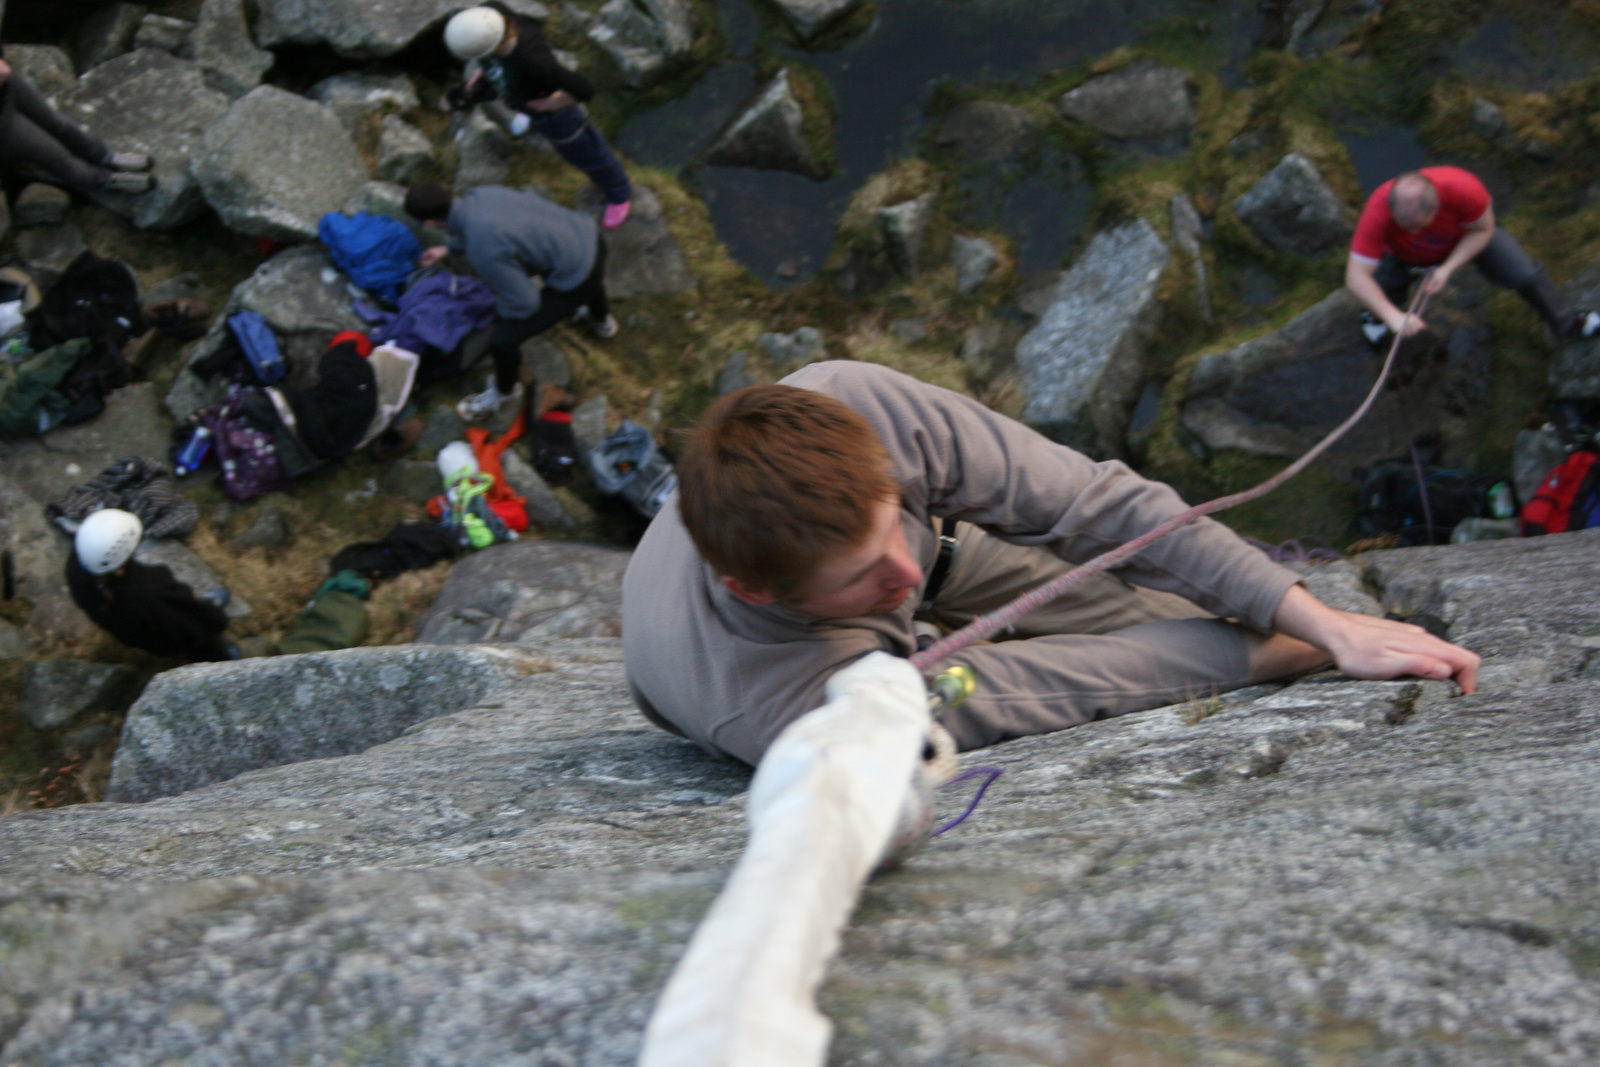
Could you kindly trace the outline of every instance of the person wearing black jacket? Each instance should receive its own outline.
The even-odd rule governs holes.
[[[141,564],[132,558],[143,532],[137,516],[117,509],[102,509],[87,517],[76,532],[74,550],[66,565],[66,581],[75,603],[100,627],[124,644],[158,656],[203,661],[239,659],[239,649],[223,636],[229,619],[219,602],[208,597],[197,597],[189,586],[175,578],[167,566]]]
[[[137,194],[148,191],[155,182],[147,172],[153,161],[143,153],[116,153],[91,134],[58,114],[26,78],[5,61],[0,47],[0,158],[26,177],[59,185],[81,193],[118,192]]]
[[[566,69],[555,57],[544,38],[542,21],[516,14],[499,2],[494,1],[457,13],[445,27],[445,41],[454,55],[478,63],[464,84],[446,92],[446,105],[453,110],[462,110],[497,98],[515,113],[511,130],[519,135],[530,126],[544,136],[568,162],[586,173],[606,198],[603,226],[611,230],[625,221],[631,206],[632,188],[624,168],[581,106],[595,95],[594,85],[580,73]]]

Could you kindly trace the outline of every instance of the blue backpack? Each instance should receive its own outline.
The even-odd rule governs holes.
[[[229,317],[228,324],[256,375],[263,384],[270,385],[282,380],[288,369],[281,355],[275,334],[261,315],[250,310],[240,310]]]
[[[353,216],[331,211],[320,219],[318,229],[319,237],[328,248],[336,264],[356,285],[392,305],[397,301],[402,287],[413,270],[422,251],[420,243],[405,225],[388,215],[374,215],[362,210]]]

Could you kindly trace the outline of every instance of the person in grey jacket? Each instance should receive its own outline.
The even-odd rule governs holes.
[[[487,419],[504,405],[521,400],[520,345],[528,339],[577,314],[585,313],[597,337],[614,338],[619,326],[610,312],[604,285],[605,249],[593,217],[562,207],[535,193],[496,186],[479,186],[454,199],[441,185],[421,182],[407,193],[405,211],[426,225],[447,230],[448,244],[426,248],[417,262],[423,267],[433,266],[451,252],[463,253],[496,296],[496,317],[488,347],[495,369],[483,392],[465,397],[457,410],[468,421]]]
[[[827,678],[874,650],[909,656],[922,636],[950,630],[1077,564],[1146,532],[1187,507],[1174,491],[1115,462],[1096,462],[970,400],[877,365],[833,360],[808,366],[774,386],[756,386],[730,394],[710,409],[678,460],[679,490],[652,522],[631,560],[623,585],[622,631],[627,678],[636,702],[651,722],[753,765],[785,726],[823,703]],[[951,657],[978,674],[977,695],[940,719],[963,750],[1203,696],[1334,662],[1352,677],[1455,677],[1466,693],[1473,690],[1479,657],[1406,624],[1336,611],[1318,602],[1290,572],[1213,520],[1202,519],[1159,541],[1125,564],[1019,621],[1009,639],[971,647]],[[960,543],[945,567],[932,519]]]

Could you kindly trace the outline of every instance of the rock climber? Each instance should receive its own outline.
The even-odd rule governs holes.
[[[200,661],[240,659],[239,648],[225,637],[227,590],[218,589],[199,597],[164,565],[144,565],[133,558],[144,532],[139,517],[121,509],[106,508],[90,514],[78,527],[66,569],[67,585],[76,604],[97,624],[123,644],[158,656]]]
[[[560,64],[544,39],[542,21],[514,13],[501,3],[492,2],[456,13],[445,26],[445,44],[457,58],[470,62],[466,83],[447,92],[444,105],[455,111],[498,98],[513,112],[512,133],[521,136],[530,126],[546,138],[563,158],[588,175],[607,200],[601,221],[607,230],[624,223],[631,209],[632,188],[625,170],[602,135],[589,120],[583,106],[596,92],[587,77]]]
[[[624,577],[622,617],[626,671],[633,697],[649,720],[753,765],[785,725],[822,704],[828,677],[876,649],[908,657],[918,644],[995,609],[1074,565],[1132,539],[1187,508],[1176,493],[1114,461],[1096,462],[970,400],[877,365],[834,360],[810,365],[774,386],[753,386],[723,398],[709,410],[681,453],[678,491],[649,526]],[[1472,693],[1480,658],[1408,624],[1333,610],[1309,593],[1298,578],[1212,519],[1201,519],[1021,620],[1008,639],[974,646],[950,658],[977,672],[978,694],[941,718],[963,750],[1195,698],[1316,668],[1330,660],[1351,677],[1379,680],[1405,675],[1455,680]]]
[[[54,110],[28,79],[6,62],[0,48],[0,159],[29,179],[52,183],[80,193],[145,193],[154,186],[154,178],[147,172],[153,164],[150,156],[142,153],[114,152],[101,141]]]
[[[610,312],[604,282],[606,251],[592,216],[562,207],[530,191],[517,191],[498,186],[478,186],[454,200],[441,185],[422,182],[408,191],[404,209],[425,225],[448,232],[448,244],[425,248],[417,263],[424,268],[435,265],[453,251],[463,253],[496,296],[496,320],[487,345],[495,370],[482,393],[470,395],[458,404],[458,413],[469,422],[490,418],[505,405],[522,400],[520,344],[569,317],[586,316],[593,332],[603,340],[616,336],[619,326]]]
[[[1346,286],[1366,308],[1361,330],[1373,346],[1387,345],[1396,329],[1410,337],[1428,326],[1416,315],[1402,325],[1413,277],[1431,269],[1421,283],[1429,297],[1441,291],[1458,268],[1471,261],[1491,284],[1517,292],[1538,312],[1556,338],[1591,337],[1600,332],[1600,312],[1569,310],[1544,270],[1507,231],[1497,226],[1491,196],[1476,175],[1455,166],[1438,166],[1407,172],[1379,186],[1368,199],[1358,221],[1346,267]]]

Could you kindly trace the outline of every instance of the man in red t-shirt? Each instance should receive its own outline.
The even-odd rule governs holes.
[[[1569,312],[1545,271],[1506,231],[1496,226],[1491,196],[1478,178],[1461,168],[1440,166],[1405,173],[1378,187],[1368,199],[1357,225],[1346,269],[1346,285],[1368,310],[1363,316],[1363,332],[1372,344],[1384,344],[1396,329],[1408,337],[1428,327],[1420,317],[1405,318],[1404,306],[1414,275],[1426,272],[1422,290],[1431,297],[1443,289],[1457,268],[1471,261],[1492,284],[1518,292],[1544,319],[1557,338],[1590,337],[1600,332],[1600,312]]]

